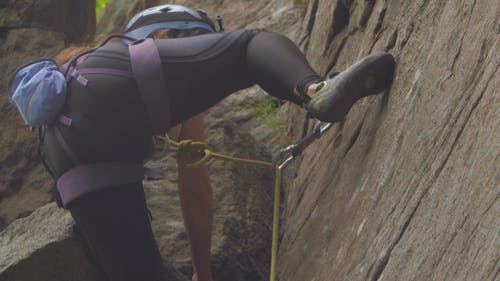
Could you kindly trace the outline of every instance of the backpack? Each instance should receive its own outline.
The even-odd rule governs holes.
[[[50,59],[40,59],[20,67],[14,74],[9,84],[9,101],[17,107],[26,125],[33,128],[52,125],[56,120],[65,103],[66,95],[66,80],[63,73],[59,70],[55,62]]]

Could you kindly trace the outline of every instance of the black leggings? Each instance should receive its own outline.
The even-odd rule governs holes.
[[[294,89],[297,85],[301,91],[305,91],[308,85],[323,80],[312,69],[304,56],[292,41],[282,35],[258,30],[241,30],[236,32],[209,34],[192,38],[183,38],[172,40],[157,40],[164,68],[167,85],[170,95],[173,126],[198,113],[206,110],[222,99],[237,91],[257,84],[268,93],[276,97],[301,105],[302,101],[294,94]],[[186,48],[194,40],[198,40],[196,45]]]
[[[257,84],[272,95],[299,104],[300,100],[292,92],[297,85],[303,92],[312,83],[322,81],[320,77],[311,69],[304,56],[292,42],[284,36],[258,30],[240,30],[232,32],[211,34],[187,38],[156,40],[161,57],[171,103],[170,108],[174,125],[207,109],[231,93]],[[86,87],[71,81],[65,111],[74,121],[70,128],[61,125],[57,125],[67,143],[83,163],[118,161],[142,162],[148,153],[151,139],[151,129],[134,81],[123,77],[105,77],[96,74],[87,76],[89,82]],[[172,280],[165,273],[161,257],[153,235],[147,213],[141,182],[124,186],[118,186],[86,195],[74,201],[67,207],[87,240],[97,260],[110,280]],[[130,70],[127,46],[122,43],[114,43],[101,48],[90,55],[81,65],[88,67],[111,67]],[[43,146],[48,163],[57,178],[76,165],[58,143],[53,129],[48,130]]]
[[[173,270],[167,270],[164,266],[155,240],[153,235],[141,182],[129,185],[110,188],[81,198],[72,203],[69,209],[80,231],[85,238],[94,257],[107,277],[111,280],[156,280],[176,280]]]

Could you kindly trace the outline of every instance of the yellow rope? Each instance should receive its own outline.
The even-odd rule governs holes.
[[[168,140],[172,146],[171,151],[177,152],[177,156],[187,162],[183,165],[189,168],[199,167],[207,162],[213,158],[218,159],[224,160],[228,160],[241,163],[258,165],[263,166],[270,168],[274,168],[273,163],[265,161],[241,158],[231,156],[217,153],[213,152],[209,149],[207,144],[203,142],[198,142],[190,140],[183,140],[179,142]],[[166,138],[158,137],[161,139],[166,140]]]
[[[280,150],[279,154],[293,152],[289,158],[280,163],[272,163],[263,161],[240,158],[214,153],[209,149],[206,143],[200,142],[194,142],[190,140],[185,140],[178,143],[170,140],[165,137],[158,137],[169,142],[172,146],[172,150],[176,151],[180,163],[188,168],[196,167],[201,165],[214,158],[264,166],[275,170],[274,208],[273,213],[272,246],[270,276],[270,281],[275,281],[276,277],[276,266],[278,246],[279,226],[280,196],[282,177],[282,169],[296,156],[292,155],[299,153],[304,149],[315,139],[320,137],[332,127],[333,123],[328,123],[318,122],[314,128],[312,133],[304,137],[296,144]]]
[[[183,140],[179,142],[176,142],[160,136],[159,138],[170,143],[172,147],[170,148],[177,153],[177,157],[182,159],[183,165],[188,168],[193,168],[201,166],[213,158],[232,161],[239,163],[251,164],[258,165],[274,169],[275,171],[274,207],[273,212],[273,219],[272,239],[271,258],[270,281],[275,281],[276,275],[276,264],[278,247],[279,225],[280,195],[282,176],[281,169],[276,165],[270,162],[235,157],[212,152],[206,143],[189,140]]]
[[[282,170],[275,166],[275,180],[274,201],[273,220],[272,241],[272,245],[270,275],[270,281],[275,281],[276,273],[276,264],[278,247],[279,225],[279,220],[280,198],[280,191],[282,175],[281,171]]]

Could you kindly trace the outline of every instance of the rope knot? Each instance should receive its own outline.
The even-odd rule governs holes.
[[[211,158],[212,152],[208,148],[207,144],[203,142],[197,142],[187,139],[174,144],[177,148],[177,157],[180,163],[185,166],[189,168],[199,167],[205,163]]]

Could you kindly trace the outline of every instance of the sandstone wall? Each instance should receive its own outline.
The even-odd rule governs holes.
[[[358,59],[376,50],[387,50],[397,58],[396,77],[391,90],[383,96],[367,98],[354,106],[344,123],[336,125],[324,138],[307,150],[291,186],[287,187],[286,209],[279,263],[279,280],[498,280],[500,249],[499,155],[500,149],[500,75],[498,67],[500,62],[499,25],[500,7],[497,1],[360,1],[310,0],[307,19],[303,27],[304,44],[309,58],[323,73],[341,70]]]

